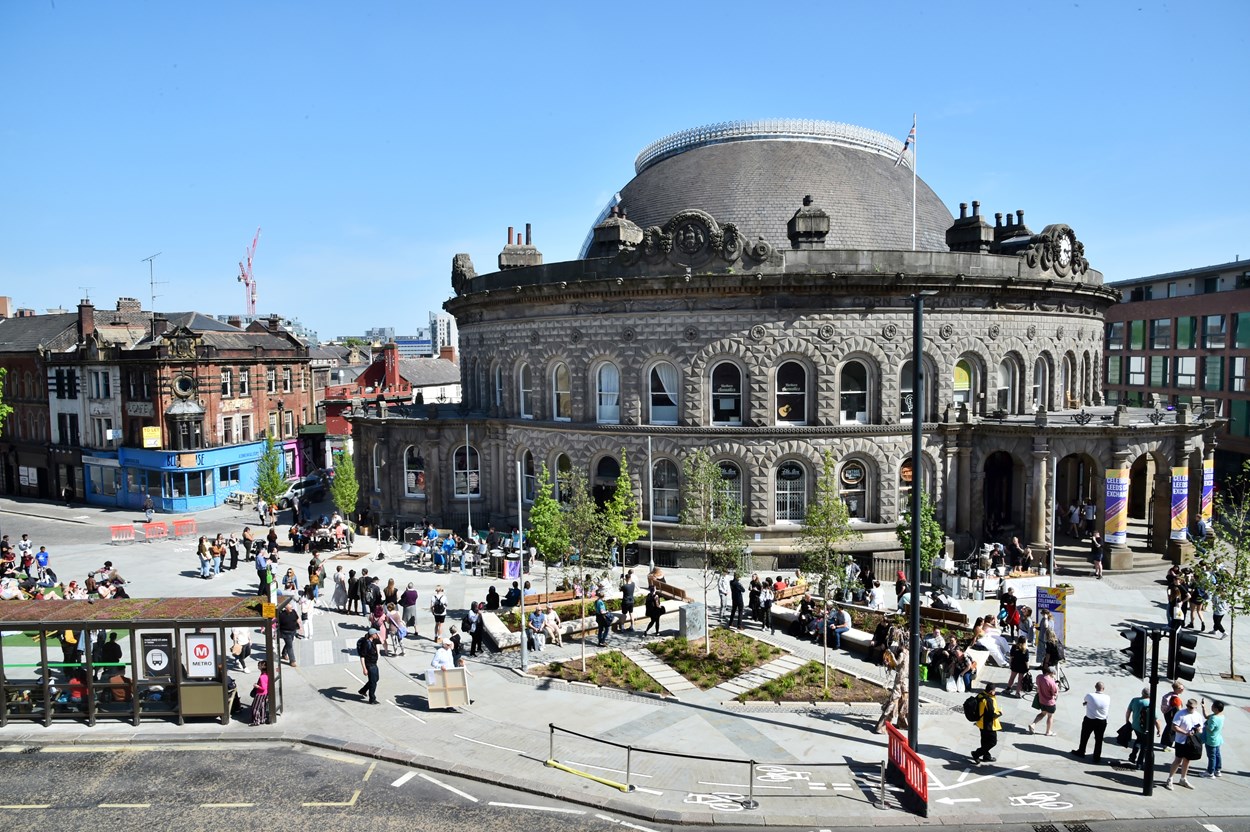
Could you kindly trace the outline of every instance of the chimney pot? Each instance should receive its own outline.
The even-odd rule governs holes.
[[[810,194],[803,196],[803,206],[810,206],[812,203],[812,196]]]
[[[529,247],[532,243],[531,228],[531,224],[527,222],[525,228],[525,245]]]
[[[965,202],[960,202],[960,219],[967,219],[967,212],[968,204]]]
[[[1017,224],[1023,226],[1024,224],[1024,210],[1016,210],[1017,219]]]
[[[619,215],[623,220],[627,215],[625,206],[621,205],[619,208]]]
[[[507,245],[513,245],[514,227],[510,226],[508,228],[508,232]]]
[[[973,213],[973,217],[979,216],[980,203],[977,199],[972,202]]]
[[[1003,224],[1003,214],[1000,212],[995,212],[995,218],[996,222],[995,223],[996,227],[1001,227]]]

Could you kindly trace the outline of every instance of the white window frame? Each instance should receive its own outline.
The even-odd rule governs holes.
[[[652,519],[676,522],[680,516],[680,479],[679,470],[675,462],[665,457],[654,461],[651,472],[651,503]]]
[[[521,419],[534,419],[533,405],[532,371],[528,363],[524,363],[518,369],[518,410]]]
[[[652,365],[647,371],[648,411],[648,423],[654,425],[677,425],[679,421],[681,385],[681,375],[676,365],[668,361],[660,361]],[[672,404],[656,404],[662,399],[670,400]]]
[[[776,376],[776,389],[774,395],[774,412],[776,424],[783,425],[799,426],[808,424],[809,398],[812,387],[811,373],[805,364],[795,359],[790,359],[780,363],[777,367]],[[791,366],[799,368],[802,372],[802,390],[798,392],[783,392],[782,371]],[[784,416],[780,413],[784,407],[790,408]]]
[[[808,499],[807,484],[809,473],[806,466],[796,460],[783,460],[773,471],[774,487],[774,514],[775,522],[780,525],[792,525],[804,523]],[[781,471],[795,466],[802,474],[796,478],[782,478]]]
[[[480,498],[481,494],[480,463],[480,453],[471,445],[460,445],[453,452],[452,456],[454,497],[459,500]]]
[[[620,370],[614,363],[605,362],[596,367],[596,421],[600,424],[620,424]]]
[[[551,403],[553,420],[566,422],[571,421],[572,408],[571,379],[567,364],[559,362],[551,370]]]
[[[740,366],[732,361],[720,361],[713,366],[709,375],[709,415],[711,424],[718,426],[742,426],[744,418],[744,398],[745,376]],[[736,389],[720,390],[717,377],[718,371],[731,370],[735,377]],[[721,418],[717,418],[718,409],[722,414]],[[729,407],[716,407],[718,403]],[[721,379],[723,383],[727,386],[727,380]],[[726,413],[730,414],[725,418]]]

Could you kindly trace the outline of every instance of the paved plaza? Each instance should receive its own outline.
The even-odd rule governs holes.
[[[297,741],[501,784],[643,819],[757,825],[801,825],[836,817],[845,825],[908,825],[923,822],[906,811],[876,807],[885,738],[871,732],[880,710],[877,705],[741,705],[730,702],[732,689],[679,689],[665,699],[520,677],[518,650],[470,662],[472,705],[457,711],[430,711],[421,675],[432,655],[432,620],[425,611],[404,656],[382,659],[379,706],[364,704],[355,693],[362,683],[354,646],[365,627],[364,618],[327,611],[314,616],[312,636],[298,641],[299,668],[283,668],[284,711],[276,726],[252,728],[240,720],[223,727],[214,722],[76,725],[62,722],[47,728],[15,723],[0,733],[6,744],[65,742],[273,740]],[[1249,802],[1240,744],[1248,729],[1246,686],[1226,681],[1228,642],[1199,638],[1199,676],[1188,686],[1193,694],[1227,702],[1225,776],[1217,781],[1194,777],[1195,790],[1141,794],[1141,774],[1121,764],[1126,752],[1113,739],[1125,706],[1143,684],[1121,668],[1122,625],[1163,622],[1162,566],[1157,573],[1110,574],[1101,582],[1084,575],[1063,575],[1076,589],[1069,602],[1067,673],[1073,688],[1060,696],[1055,737],[1029,736],[1024,727],[1034,714],[1027,701],[1003,697],[1004,725],[995,763],[971,767],[968,758],[978,735],[959,709],[964,695],[923,687],[919,747],[930,772],[930,819],[945,823],[1016,822],[1244,815]],[[135,513],[0,499],[0,530],[14,538],[29,528],[37,545],[47,540],[60,578],[82,578],[106,559],[114,561],[135,596],[245,595],[255,592],[255,571],[247,563],[210,581],[199,579],[193,540],[108,546],[108,525],[136,521]],[[397,546],[361,537],[353,549],[369,557],[343,563],[420,590],[423,611],[436,583],[445,586],[452,622],[496,580],[428,571],[405,562]],[[1115,763],[1096,766],[1072,757],[1083,714],[1082,695],[1104,680],[1113,700],[1106,755]],[[240,530],[255,515],[223,507],[197,515],[201,534]],[[818,646],[749,628],[747,632],[791,652],[773,671],[821,655]],[[884,681],[884,672],[853,654],[831,650],[832,664],[851,673]],[[628,779],[636,788],[628,794],[543,764],[550,758],[610,780]],[[642,636],[612,634],[607,647],[639,656]],[[697,594],[697,572],[666,569],[667,580]],[[549,648],[540,655],[543,662],[580,655],[580,644],[567,638],[563,649]],[[997,601],[962,602],[970,617],[997,611]],[[305,577],[308,556],[283,554],[280,562]],[[248,692],[256,672],[252,662],[247,673],[232,671],[241,691]],[[1044,579],[1011,582],[1022,600]],[[732,795],[753,794],[760,808],[745,811]],[[1006,681],[1006,669],[984,668],[981,680]],[[671,613],[664,622],[667,633],[675,632],[678,617]],[[699,756],[707,761],[668,756],[663,751]],[[530,579],[543,586],[541,567]]]

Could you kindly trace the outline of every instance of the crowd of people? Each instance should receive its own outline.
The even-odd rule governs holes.
[[[64,583],[53,568],[51,554],[45,545],[39,545],[37,549],[27,533],[14,545],[7,534],[0,537],[0,600],[41,600],[62,599],[81,600],[129,597],[125,588],[126,583],[111,561],[105,561],[102,567],[89,572],[82,581],[74,579]]]

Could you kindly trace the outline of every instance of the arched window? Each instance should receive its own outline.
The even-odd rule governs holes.
[[[908,360],[903,363],[900,375],[900,419],[907,422],[912,419],[919,394],[915,388],[915,377],[913,361]],[[930,366],[925,364],[924,397],[922,402],[925,407],[925,413],[923,417],[933,422],[933,404],[932,389],[928,373]]]
[[[464,498],[480,496],[480,482],[479,453],[471,446],[459,446],[453,454],[453,470],[454,496],[458,498]]]
[[[556,498],[562,503],[568,504],[573,500],[573,485],[572,481],[573,471],[571,461],[566,454],[561,454],[557,457],[556,466]]]
[[[1045,357],[1039,357],[1034,363],[1032,393],[1032,405],[1034,409],[1047,406],[1048,368]]]
[[[477,365],[476,380],[476,389],[475,393],[476,397],[474,404],[477,408],[484,409],[488,407],[488,383],[487,370],[484,364]]]
[[[597,401],[597,422],[603,424],[620,424],[620,376],[619,369],[613,363],[605,363],[600,365],[596,373]]]
[[[953,378],[953,388],[954,400],[956,404],[966,404],[971,408],[974,404],[975,374],[973,364],[968,359],[961,359],[955,364]]]
[[[405,473],[405,495],[409,497],[422,498],[426,497],[426,489],[424,463],[424,459],[416,447],[411,445],[406,448],[404,457]]]
[[[676,425],[678,421],[678,408],[680,376],[676,367],[669,362],[659,362],[651,368],[649,376],[650,424],[661,425]]]
[[[1017,369],[1014,362],[1009,358],[1004,358],[998,366],[997,375],[997,408],[1011,414],[1016,412],[1017,392]]]
[[[803,365],[795,361],[782,363],[777,371],[776,418],[777,424],[802,425],[807,423],[807,373]]]
[[[782,463],[775,472],[775,518],[777,523],[800,523],[805,519],[807,494],[806,477],[806,469],[798,462],[791,460]]]
[[[1061,408],[1076,408],[1074,359],[1070,353],[1064,355],[1061,366],[1061,387],[1060,394],[1062,399]]]
[[[744,505],[743,490],[743,479],[741,470],[738,465],[730,461],[723,460],[718,463],[721,476],[720,484],[721,496],[727,505],[737,505],[739,512]]]
[[[866,520],[868,516],[867,494],[868,484],[868,466],[860,459],[853,458],[843,462],[840,467],[838,480],[839,486],[839,494],[846,505],[850,519],[855,520]]]
[[[654,463],[652,470],[652,517],[656,519],[676,521],[680,515],[679,492],[679,481],[677,467],[671,460],[662,459]]]
[[[533,392],[532,385],[532,373],[528,364],[522,364],[518,372],[518,397],[520,418],[529,419],[534,418],[532,396]]]
[[[899,517],[901,518],[910,508],[912,496],[912,492],[917,474],[911,460],[910,456],[902,462],[898,470]],[[919,474],[922,488],[931,495],[932,484],[929,471],[922,465]]]
[[[743,419],[742,396],[742,373],[738,366],[730,362],[721,362],[712,369],[711,378],[711,420],[713,425],[741,425]]]
[[[502,408],[504,401],[504,375],[502,366],[497,365],[494,369],[494,403],[496,408]]]
[[[375,444],[372,453],[372,487],[374,491],[380,491],[382,478],[381,473],[382,457],[381,455],[382,447]]]
[[[559,363],[552,369],[552,414],[554,419],[558,421],[569,421],[571,417],[571,393],[569,372],[566,364]]]
[[[522,462],[523,478],[523,501],[532,503],[535,499],[537,486],[537,478],[533,454],[529,451],[525,451]]]
[[[845,363],[841,370],[839,379],[840,393],[840,419],[842,424],[865,424],[869,423],[868,410],[868,369],[861,361],[853,360]]]

